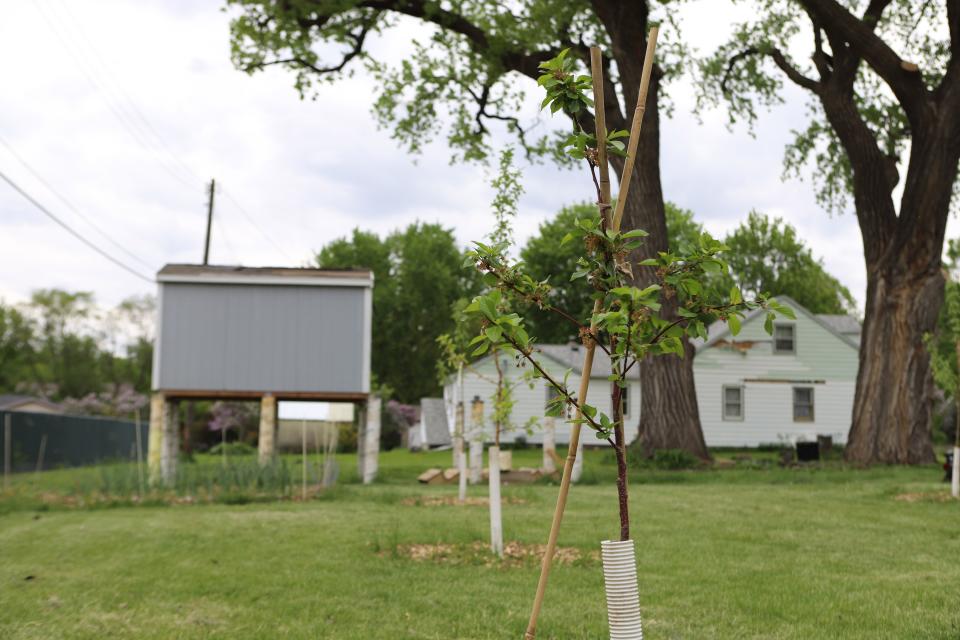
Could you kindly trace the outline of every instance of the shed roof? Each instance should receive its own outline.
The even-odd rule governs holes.
[[[215,283],[228,284],[273,284],[370,287],[373,283],[373,273],[369,270],[334,270],[311,268],[269,267],[252,267],[220,265],[172,264],[167,264],[157,273],[157,281],[163,282]]]

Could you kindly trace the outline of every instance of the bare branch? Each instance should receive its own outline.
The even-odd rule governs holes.
[[[774,62],[787,76],[792,81],[799,86],[815,93],[819,93],[822,87],[821,83],[805,76],[789,62],[779,49],[772,47],[767,51],[763,51],[757,47],[749,47],[732,56],[729,60],[721,84],[721,89],[724,94],[729,96],[728,82],[733,71],[738,62],[752,56],[769,56]]]

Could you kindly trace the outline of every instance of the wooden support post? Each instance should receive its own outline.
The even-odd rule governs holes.
[[[142,438],[141,431],[141,409],[137,408],[135,414],[135,435],[136,457],[138,480],[138,495],[142,497],[145,490],[143,463]]]
[[[4,492],[10,491],[10,479],[12,463],[12,417],[10,411],[4,414],[4,469],[3,484]]]
[[[175,485],[179,460],[180,440],[180,433],[178,416],[179,402],[165,399],[162,415],[162,436],[160,464],[160,474],[163,485],[170,487]]]
[[[260,465],[264,466],[272,464],[275,460],[276,452],[277,404],[276,397],[271,394],[266,394],[261,399],[258,439],[258,460]]]
[[[381,398],[372,395],[368,400],[367,406],[366,425],[364,447],[365,466],[363,480],[363,484],[370,484],[375,480],[378,470],[381,428]]]
[[[45,432],[41,439],[35,471],[35,473],[39,473],[42,471],[43,467],[46,445],[47,445],[48,436]]]
[[[161,463],[163,443],[163,429],[165,421],[166,403],[165,395],[161,392],[153,392],[150,399],[150,406],[147,461],[149,484],[154,487],[160,485],[162,480],[161,471]]]

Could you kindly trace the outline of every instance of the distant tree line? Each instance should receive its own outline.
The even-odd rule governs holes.
[[[462,268],[462,252],[451,231],[439,225],[416,222],[383,238],[374,233],[355,229],[350,236],[335,240],[317,252],[316,263],[320,268],[369,269],[375,272],[372,369],[376,381],[385,393],[405,403],[417,404],[421,398],[441,393],[435,373],[441,354],[435,337],[452,331],[459,318],[458,310],[481,289],[474,270]],[[790,296],[813,313],[856,313],[855,302],[849,290],[831,275],[800,238],[794,228],[782,220],[752,211],[744,222],[722,240],[730,247],[731,274],[718,276],[729,280],[725,288],[735,283],[748,295],[763,293]],[[584,203],[566,207],[541,226],[519,251],[532,277],[550,279],[558,306],[586,315],[593,303],[588,289],[553,275],[574,273],[580,249],[561,241],[576,219],[595,215],[595,205]],[[670,203],[666,204],[669,250],[678,252],[698,239],[704,229],[691,212]],[[526,313],[532,334],[542,343],[563,343],[574,338],[568,325],[553,315],[531,309]]]
[[[13,305],[0,300],[0,393],[19,393],[38,396],[64,404],[70,412],[104,415],[127,415],[143,403],[149,390],[152,360],[154,299],[148,296],[130,297],[111,309],[104,310],[97,307],[92,293],[45,289],[33,292],[28,302]]]

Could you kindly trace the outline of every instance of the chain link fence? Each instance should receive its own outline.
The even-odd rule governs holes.
[[[136,461],[140,452],[141,459],[146,460],[148,423],[142,421],[138,431],[135,421],[110,418],[23,412],[0,412],[0,450],[5,469],[15,472],[43,470],[90,465],[114,461]]]

